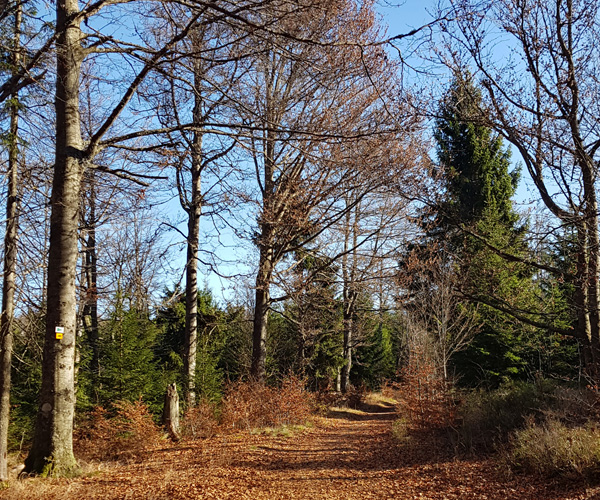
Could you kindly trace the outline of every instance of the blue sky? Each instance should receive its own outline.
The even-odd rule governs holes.
[[[401,2],[379,0],[377,6],[377,10],[381,13],[389,27],[389,35],[394,35],[402,33],[418,27],[432,20],[432,16],[427,12],[435,10],[437,3],[433,0],[408,0]]]

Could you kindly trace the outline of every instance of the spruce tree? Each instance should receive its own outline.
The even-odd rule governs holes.
[[[445,189],[445,198],[438,207],[438,227],[446,231],[460,224],[469,225],[487,218],[494,218],[496,223],[504,226],[517,234],[516,226],[519,216],[514,210],[511,198],[515,193],[518,181],[518,171],[510,172],[510,150],[504,147],[502,139],[488,127],[478,121],[481,104],[481,94],[468,75],[457,75],[441,103],[437,119],[434,135],[436,141],[438,161],[443,170],[443,181]]]
[[[455,367],[467,383],[485,383],[495,386],[504,380],[521,376],[526,372],[527,349],[532,348],[533,329],[522,325],[509,314],[499,311],[494,305],[523,308],[531,305],[533,300],[531,272],[523,263],[506,261],[487,245],[484,241],[507,253],[523,256],[528,249],[524,239],[524,228],[518,226],[519,216],[513,206],[512,199],[518,183],[518,171],[510,172],[510,150],[503,145],[502,138],[478,120],[481,115],[481,94],[468,74],[458,74],[441,102],[435,132],[438,160],[442,169],[443,195],[429,227],[429,236],[448,249],[454,257],[454,268],[458,275],[459,293],[479,306],[472,308],[481,329],[468,347],[455,355]]]

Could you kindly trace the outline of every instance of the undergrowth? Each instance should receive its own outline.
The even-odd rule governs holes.
[[[404,370],[401,383],[388,383],[383,390],[384,395],[392,396],[401,402],[401,416],[393,423],[391,432],[399,445],[419,448],[425,439],[435,439],[445,433],[445,442],[456,455],[468,454],[473,455],[496,453],[499,460],[511,470],[538,474],[545,477],[582,478],[589,482],[600,480],[600,398],[594,390],[561,386],[554,382],[539,380],[534,383],[511,383],[492,391],[456,391],[435,377],[435,373],[424,364]]]
[[[315,411],[315,399],[313,395],[305,390],[303,381],[295,377],[289,377],[282,382],[280,389],[253,382],[238,382],[231,385],[228,389],[222,403],[221,423],[224,430],[250,430],[255,428],[274,427],[285,425],[304,424]]]
[[[163,435],[159,427],[155,424],[153,417],[148,408],[141,400],[133,402],[123,401],[114,403],[114,414],[101,407],[95,408],[84,422],[77,427],[74,436],[75,455],[85,460],[103,461],[122,460],[128,461],[132,460],[137,461],[142,459],[146,451],[159,442]]]
[[[583,426],[569,427],[559,420],[554,418],[549,418],[540,424],[532,420],[522,429],[516,431],[511,438],[511,445],[505,455],[505,460],[512,469],[535,473],[548,477],[559,476],[576,479],[581,478],[597,482],[600,478],[600,429],[597,423],[589,422]]]

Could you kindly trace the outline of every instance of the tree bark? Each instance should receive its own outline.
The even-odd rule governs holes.
[[[50,240],[48,267],[48,278],[46,328],[42,369],[42,384],[33,443],[25,464],[24,472],[55,476],[75,474],[79,468],[73,454],[72,437],[75,402],[74,383],[74,368],[76,337],[76,269],[78,254],[79,201],[82,175],[82,144],[80,132],[79,97],[80,70],[84,54],[81,44],[82,33],[76,16],[79,11],[77,0],[58,0],[57,5],[57,70],[55,103],[56,113],[56,145],[54,174],[51,199]],[[62,338],[56,332],[57,327],[63,329]]]
[[[188,407],[195,406],[196,396],[196,386],[195,382],[198,332],[197,306],[198,296],[197,273],[197,261],[199,246],[200,219],[202,212],[202,204],[203,200],[201,187],[202,173],[202,132],[196,129],[192,140],[191,163],[191,196],[188,214],[187,258],[186,271],[186,293],[185,356],[184,377],[186,385],[185,390]],[[201,87],[202,73],[199,60],[195,58],[194,65],[195,103],[193,113],[194,124],[199,127],[203,121],[202,114],[202,104]],[[194,47],[198,43],[194,41]]]
[[[276,200],[276,190],[274,177],[275,165],[275,132],[268,128],[278,123],[274,100],[273,78],[270,74],[266,80],[265,95],[265,124],[267,128],[264,133],[262,157],[264,162],[264,170],[262,182],[262,216],[259,222],[260,234],[257,240],[257,244],[260,254],[256,282],[254,319],[253,328],[253,345],[251,369],[251,377],[258,382],[264,382],[266,378],[266,351],[269,310],[271,303],[270,290],[275,263],[275,244],[273,232],[274,215],[274,207]]]
[[[0,319],[0,435],[0,482],[8,479],[7,463],[8,433],[10,409],[11,370],[13,343],[13,332],[15,281],[16,269],[19,205],[18,194],[18,94],[14,93],[12,98],[10,117],[9,160],[6,214],[7,219],[4,240],[4,263],[2,297],[2,309]],[[22,18],[22,7],[19,2],[16,8],[14,29],[13,66],[13,72],[16,72],[20,63],[20,33]]]
[[[357,296],[356,285],[357,252],[358,234],[358,222],[360,210],[360,204],[356,204],[353,215],[351,209],[346,212],[344,243],[344,254],[342,260],[343,289],[342,293],[343,311],[343,354],[344,364],[341,370],[341,375],[340,388],[342,393],[346,393],[350,388],[350,376],[352,365],[353,338],[354,324],[354,318],[356,314],[356,302]],[[355,219],[351,225],[352,214]]]
[[[598,274],[600,270],[600,243],[598,231],[598,208],[593,163],[591,159],[582,166],[584,182],[585,204],[584,216],[587,229],[588,243],[588,261],[587,296],[589,303],[588,308],[590,328],[590,342],[592,363],[589,367],[589,375],[595,383],[600,382],[600,303],[599,280]]]
[[[165,396],[163,412],[163,424],[166,428],[171,438],[176,441],[180,439],[179,410],[179,398],[175,382],[167,386],[167,390]]]
[[[263,383],[266,377],[267,331],[270,303],[270,292],[269,290],[272,278],[272,269],[273,265],[271,248],[261,248],[259,263],[259,269],[257,274],[255,298],[255,308],[253,328],[253,345],[251,371],[251,375],[254,380]]]

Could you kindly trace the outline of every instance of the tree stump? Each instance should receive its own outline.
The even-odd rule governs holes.
[[[166,391],[163,412],[163,424],[172,439],[176,441],[180,439],[179,418],[179,398],[175,382],[168,386]]]

